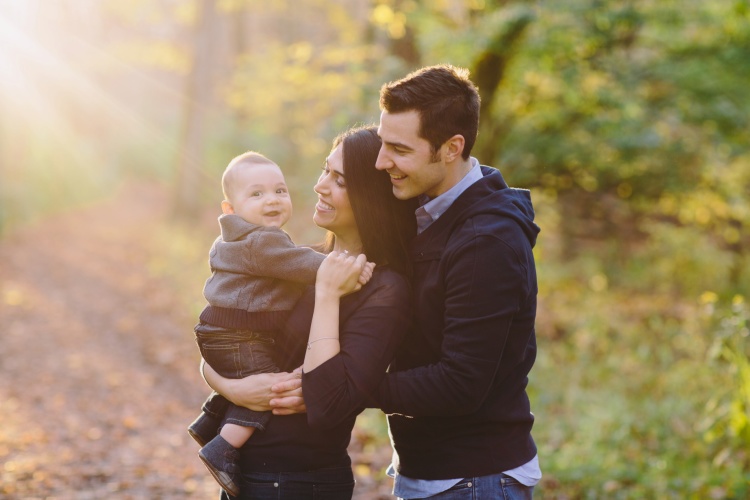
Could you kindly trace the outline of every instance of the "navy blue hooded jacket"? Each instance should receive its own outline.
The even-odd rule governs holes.
[[[377,399],[381,409],[387,413],[395,451],[394,463],[399,473],[412,478],[437,479],[472,477],[507,471],[528,462],[537,454],[531,431],[534,419],[526,392],[527,377],[536,357],[535,319],[537,300],[537,280],[532,249],[539,231],[528,191],[509,188],[497,170],[482,166],[483,177],[460,195],[446,212],[415,238],[412,245],[413,281],[416,326],[403,343],[378,390]]]

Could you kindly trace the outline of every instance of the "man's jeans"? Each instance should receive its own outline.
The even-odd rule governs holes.
[[[428,498],[431,500],[531,500],[534,488],[533,486],[525,486],[512,477],[502,473],[472,478],[465,478],[448,490]]]

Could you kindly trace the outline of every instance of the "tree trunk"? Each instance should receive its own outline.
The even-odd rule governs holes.
[[[219,17],[214,5],[214,0],[200,0],[198,17],[194,29],[192,41],[193,53],[191,70],[188,76],[186,96],[184,102],[184,116],[181,137],[178,147],[175,189],[173,194],[172,211],[175,216],[182,218],[191,218],[198,214],[200,206],[201,175],[205,145],[205,127],[212,98],[213,85],[212,70],[214,66],[215,52],[214,48],[217,35],[217,28]]]
[[[471,72],[473,80],[479,89],[481,97],[479,134],[475,150],[477,158],[488,164],[495,164],[500,152],[501,142],[500,138],[508,132],[509,127],[507,123],[500,123],[491,113],[493,102],[503,80],[508,65],[515,53],[516,45],[534,18],[533,12],[529,10],[519,13],[500,28],[486,50],[478,55],[475,61]]]
[[[15,155],[9,151],[15,141],[11,141],[9,137],[10,127],[6,125],[6,118],[0,115],[0,238],[4,233],[8,217],[7,211],[10,205],[9,187],[10,181],[9,169],[12,159]],[[3,88],[0,87],[0,101],[3,105],[2,109],[8,113],[10,107],[5,99],[3,93]],[[20,156],[15,157],[20,159]]]
[[[407,68],[417,68],[421,66],[421,54],[418,47],[415,32],[411,25],[407,22],[405,26],[405,31],[402,37],[398,38],[389,38],[388,47],[391,54],[400,58],[404,63]],[[403,9],[404,0],[395,0],[393,7],[394,11],[399,12]],[[419,0],[417,3],[421,3]]]

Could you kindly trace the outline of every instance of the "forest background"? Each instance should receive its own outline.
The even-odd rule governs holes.
[[[287,230],[298,243],[317,242],[323,234],[310,223],[316,197],[311,189],[334,136],[353,124],[377,123],[379,86],[423,65],[448,63],[469,68],[482,96],[480,135],[473,154],[483,163],[500,168],[509,184],[531,190],[542,232],[536,248],[540,293],[537,333],[540,353],[528,383],[544,479],[535,492],[537,498],[747,498],[750,493],[750,355],[748,294],[750,290],[750,2],[743,0],[577,0],[559,1],[467,0],[282,0],[273,2],[249,0],[0,0],[0,243],[11,249],[18,234],[64,212],[98,206],[133,186],[148,186],[168,208],[152,229],[141,234],[159,248],[158,264],[148,268],[185,310],[184,344],[192,343],[192,320],[204,305],[200,292],[207,273],[206,252],[216,233],[221,172],[231,157],[252,148],[280,163],[292,190],[296,213]],[[368,411],[358,421],[358,431],[375,450],[389,447],[383,415]],[[7,309],[23,303],[12,282],[0,282],[0,300]],[[8,478],[23,452],[0,446]]]

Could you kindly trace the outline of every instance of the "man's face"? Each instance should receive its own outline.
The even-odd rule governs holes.
[[[393,114],[383,111],[380,118],[378,133],[382,140],[382,145],[376,163],[376,168],[387,172],[391,178],[394,196],[403,201],[423,194],[433,198],[447,191],[452,185],[448,178],[446,167],[441,158],[441,150],[434,158],[429,142],[418,135],[420,124],[420,115],[416,110]]]

